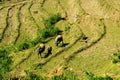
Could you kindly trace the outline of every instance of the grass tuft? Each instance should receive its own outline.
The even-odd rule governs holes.
[[[10,57],[8,56],[8,52],[6,50],[2,49],[0,49],[0,80],[7,80],[7,74],[10,70],[10,67],[9,67],[12,61]]]
[[[118,50],[118,52],[113,54],[114,57],[113,58],[112,63],[116,64],[116,63],[120,62],[120,50]]]
[[[109,76],[107,75],[103,77],[101,76],[96,76],[92,73],[90,72],[86,72],[86,76],[87,75],[89,80],[114,80]]]

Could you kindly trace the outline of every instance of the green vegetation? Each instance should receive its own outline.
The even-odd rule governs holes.
[[[111,53],[117,52],[116,45],[120,48],[120,34],[120,14],[120,5],[118,4],[118,0],[79,0],[70,0],[69,2],[66,0],[10,0],[0,0],[0,26],[1,24],[0,30],[1,36],[1,41],[0,46],[1,50],[0,53],[6,54],[4,60],[1,54],[0,61],[0,78],[2,77],[3,80],[8,80],[7,77],[14,80],[18,78],[22,80],[47,80],[46,76],[47,77],[51,77],[47,79],[50,80],[105,80],[112,80],[109,75],[115,80],[120,79],[120,75],[119,73],[120,69],[119,67],[120,61],[120,57],[119,52],[113,55],[113,64],[112,62],[111,57]],[[64,46],[57,47],[54,43],[54,37],[59,34],[63,34]],[[41,56],[46,58],[41,58],[37,53],[37,49],[40,43],[45,43],[46,48]],[[47,51],[48,46],[52,46],[52,54],[47,58]],[[82,39],[84,33],[88,38],[86,44]],[[87,72],[87,77],[84,73],[84,71],[93,71],[95,74]],[[13,61],[11,64],[11,58],[8,56],[11,56]],[[61,71],[65,65],[65,70]],[[108,74],[109,76],[103,76],[104,74]],[[60,33],[60,30],[64,32]],[[65,71],[69,69],[71,71]],[[4,47],[5,51],[2,49]],[[75,74],[74,76],[73,71]]]
[[[34,45],[38,44],[39,42],[43,42],[41,35],[42,34],[38,34],[36,38],[31,41],[31,44]]]
[[[55,27],[51,27],[51,28],[46,29],[48,28],[42,29],[40,33],[42,38],[46,38],[54,36],[59,34],[59,30],[60,32],[59,28]]]
[[[120,50],[118,50],[118,52],[113,54],[114,58],[113,58],[112,62],[115,64],[119,62],[120,62]]]
[[[63,77],[56,75],[52,77],[51,80],[66,80],[66,77]]]
[[[45,39],[51,37],[52,37],[59,34],[60,31],[58,27],[52,27],[50,28],[44,28],[41,30],[39,32],[37,36],[34,40],[31,41],[31,44],[34,46],[40,42],[45,42]]]
[[[63,75],[60,76],[56,75],[51,78],[51,80],[78,80],[77,76],[72,72],[68,70],[65,70],[63,74]]]
[[[2,77],[2,80],[6,80],[7,78],[7,72],[11,71],[10,70],[10,67],[9,67],[12,61],[10,57],[8,56],[8,52],[6,50],[0,49],[0,80]]]
[[[54,76],[49,79],[51,80],[78,80],[76,75],[72,72],[68,70],[64,70],[66,71],[61,75],[54,75]],[[42,77],[43,76],[39,76],[33,73],[28,70],[25,70],[25,73],[28,75],[21,78],[23,80],[47,80],[46,76]]]
[[[34,45],[35,45],[40,42],[42,42],[47,38],[52,37],[59,34],[60,30],[58,27],[57,27],[53,25],[61,19],[60,14],[55,14],[53,15],[49,18],[46,20],[45,21],[45,28],[41,29],[38,33],[37,37],[32,41],[30,42]]]
[[[41,34],[41,37],[44,38],[52,37],[53,36],[58,35],[60,30],[58,29],[60,28],[55,27],[54,24],[58,22],[60,19],[61,21],[61,17],[59,13],[52,15],[51,17],[46,20],[45,21],[45,28],[41,30],[39,34]]]
[[[28,42],[23,42],[19,44],[18,49],[20,51],[30,48],[30,46]]]
[[[4,0],[0,0],[0,2],[6,1]]]
[[[11,1],[9,0],[0,0],[0,2]]]
[[[64,30],[67,31],[71,30],[70,29],[70,26],[66,26]]]
[[[90,72],[86,72],[86,76],[87,75],[89,80],[113,80],[111,77],[107,76],[107,75],[103,77],[101,76],[96,76],[92,73]]]
[[[19,51],[21,51],[29,48],[33,46],[34,46],[40,42],[45,42],[45,39],[59,34],[60,31],[59,28],[55,27],[50,27],[52,28],[47,28],[49,29],[45,28],[41,30],[40,31],[35,39],[34,39],[30,42],[29,42],[25,40],[24,39],[21,43],[17,44],[18,46],[17,47]]]
[[[59,34],[60,30],[59,28],[54,26],[54,24],[60,20],[61,19],[60,14],[55,14],[53,15],[49,18],[46,20],[47,27],[44,28],[39,31],[37,37],[30,42],[29,42],[25,40],[24,40],[20,43],[19,43],[17,47],[19,51],[21,51],[29,48],[33,46],[34,46],[40,42],[44,42],[46,38],[52,37]],[[49,27],[48,28],[48,26],[49,26]]]
[[[20,78],[23,80],[45,80],[45,79],[33,73],[28,70],[25,70],[25,71],[27,75],[27,76]]]
[[[44,23],[46,28],[48,28],[52,26],[56,23],[62,19],[59,13],[52,15],[51,17],[44,21],[46,22]]]
[[[21,51],[29,48],[32,46],[30,42],[27,42],[29,41],[25,38],[22,38],[24,39],[20,42],[16,44],[17,50],[17,51]]]

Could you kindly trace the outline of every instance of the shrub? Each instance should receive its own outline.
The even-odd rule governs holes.
[[[90,72],[86,72],[86,76],[87,75],[89,80],[95,80],[94,75],[94,74]]]
[[[22,51],[20,50],[28,49],[30,46],[34,46],[40,42],[44,42],[46,38],[54,36],[59,34],[60,31],[59,28],[54,26],[54,24],[60,20],[61,18],[60,14],[55,14],[53,15],[49,18],[46,20],[45,21],[45,26],[47,26],[38,32],[40,33],[38,33],[36,38],[30,42],[29,43],[24,41],[19,44],[18,49],[18,50]]]
[[[27,75],[27,76],[20,78],[23,80],[45,80],[45,79],[33,73],[28,70],[25,70],[25,71]]]
[[[65,31],[69,31],[70,27],[71,26],[66,26],[65,29]]]
[[[60,30],[58,29],[60,28],[54,27],[50,28],[47,29],[47,28],[42,29],[40,33],[42,38],[46,38],[54,36],[59,34]]]
[[[64,72],[65,80],[78,80],[77,75],[76,75],[72,72],[69,70],[65,70]]]
[[[61,77],[57,75],[54,76],[50,79],[53,80],[67,80],[63,77]]]
[[[59,28],[54,26],[54,24],[60,20],[61,20],[61,17],[59,13],[52,15],[51,17],[46,20],[45,19],[44,25],[45,23],[45,28],[44,28],[41,30],[40,31],[38,34],[38,36],[32,41],[31,42],[32,45],[35,45],[40,42],[43,42],[45,38],[51,37],[59,34],[60,31]]]
[[[113,63],[115,64],[119,61],[117,59],[113,59],[112,62]]]
[[[60,20],[62,19],[59,13],[52,15],[51,17],[46,20],[45,21],[45,25],[47,28],[50,27],[56,23]]]
[[[120,59],[120,53],[118,56],[118,59]]]
[[[0,0],[0,2],[8,1],[10,0]]]
[[[9,65],[10,65],[12,61],[10,57],[8,56],[8,52],[6,50],[0,49],[0,78],[2,78],[2,80],[7,80],[7,75],[6,77],[7,73],[8,71],[9,73],[10,69]]]
[[[94,76],[94,74],[90,72],[86,72],[86,76],[87,75],[89,80],[114,80],[112,78],[107,75],[103,77],[101,76]]]
[[[51,80],[78,80],[76,75],[72,72],[68,70],[65,70],[63,75],[61,76],[56,75],[51,78]]]
[[[40,42],[42,41],[41,35],[40,37],[38,33],[38,35],[35,39],[31,41],[32,46],[34,46]]]
[[[21,42],[22,43],[18,44],[18,50],[21,51],[29,48],[30,46],[31,45],[27,42],[23,42],[25,41]]]
[[[46,38],[50,36],[49,32],[50,33],[49,31],[51,30],[45,28],[43,29],[42,29],[40,33],[42,37],[42,38]]]
[[[5,0],[0,0],[0,2],[3,2]]]
[[[22,49],[28,49],[29,48],[29,44],[25,42],[26,43],[24,43],[19,46],[21,50]]]
[[[50,37],[54,36],[59,34],[60,31],[58,27],[54,27],[49,29],[48,30],[48,31],[50,35]]]
[[[114,57],[113,58],[112,62],[115,64],[119,62],[120,62],[120,50],[118,50],[118,52],[113,54]]]

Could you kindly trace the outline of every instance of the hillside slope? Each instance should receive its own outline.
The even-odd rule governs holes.
[[[120,78],[120,72],[119,74],[120,69],[120,65],[119,63],[115,64],[112,63],[113,55],[111,54],[116,53],[120,46],[120,10],[120,1],[118,0],[62,0],[22,0],[20,1],[10,1],[4,3],[0,3],[0,46],[1,50],[3,48],[8,50],[10,54],[9,56],[12,57],[12,61],[13,61],[10,67],[11,70],[8,75],[10,77],[20,77],[28,75],[25,72],[26,70],[38,75],[39,76],[44,76],[48,78],[48,79],[55,75],[59,75],[63,74],[65,70],[69,70],[78,76],[79,80],[87,80],[87,76],[85,74],[86,71],[92,72],[96,75],[99,76],[103,76],[108,75],[114,79],[112,80],[119,80]],[[39,36],[40,32],[47,26],[46,20],[50,19],[51,16],[58,14],[59,13],[62,19],[59,20],[53,24],[54,27],[58,27],[61,31],[62,36],[63,34],[63,39],[66,44],[65,46],[59,47],[55,46],[54,41],[56,35],[48,38],[44,39],[44,41],[40,41],[35,44],[32,43],[41,36]],[[53,47],[52,54],[46,58],[42,58],[38,57],[36,50],[38,46],[38,45],[43,42],[44,42],[47,48],[50,44]],[[82,39],[84,35],[88,37],[88,38],[87,42],[83,41],[82,40]],[[21,47],[21,45],[23,45],[26,44],[27,48]]]

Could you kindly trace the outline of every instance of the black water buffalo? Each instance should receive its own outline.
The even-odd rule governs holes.
[[[88,41],[88,37],[84,35],[83,34],[82,41],[83,42],[87,43]]]
[[[41,53],[45,51],[45,45],[44,44],[40,44],[38,51],[38,57],[40,55],[41,57]]]
[[[43,58],[47,58],[51,53],[52,55],[52,46],[48,46],[47,51],[46,49],[46,53],[45,53]]]
[[[58,35],[55,39],[55,43],[57,47],[59,43],[62,42],[63,45],[63,39],[62,35]]]
[[[48,46],[47,51],[48,56],[50,54],[52,54],[52,46]]]

